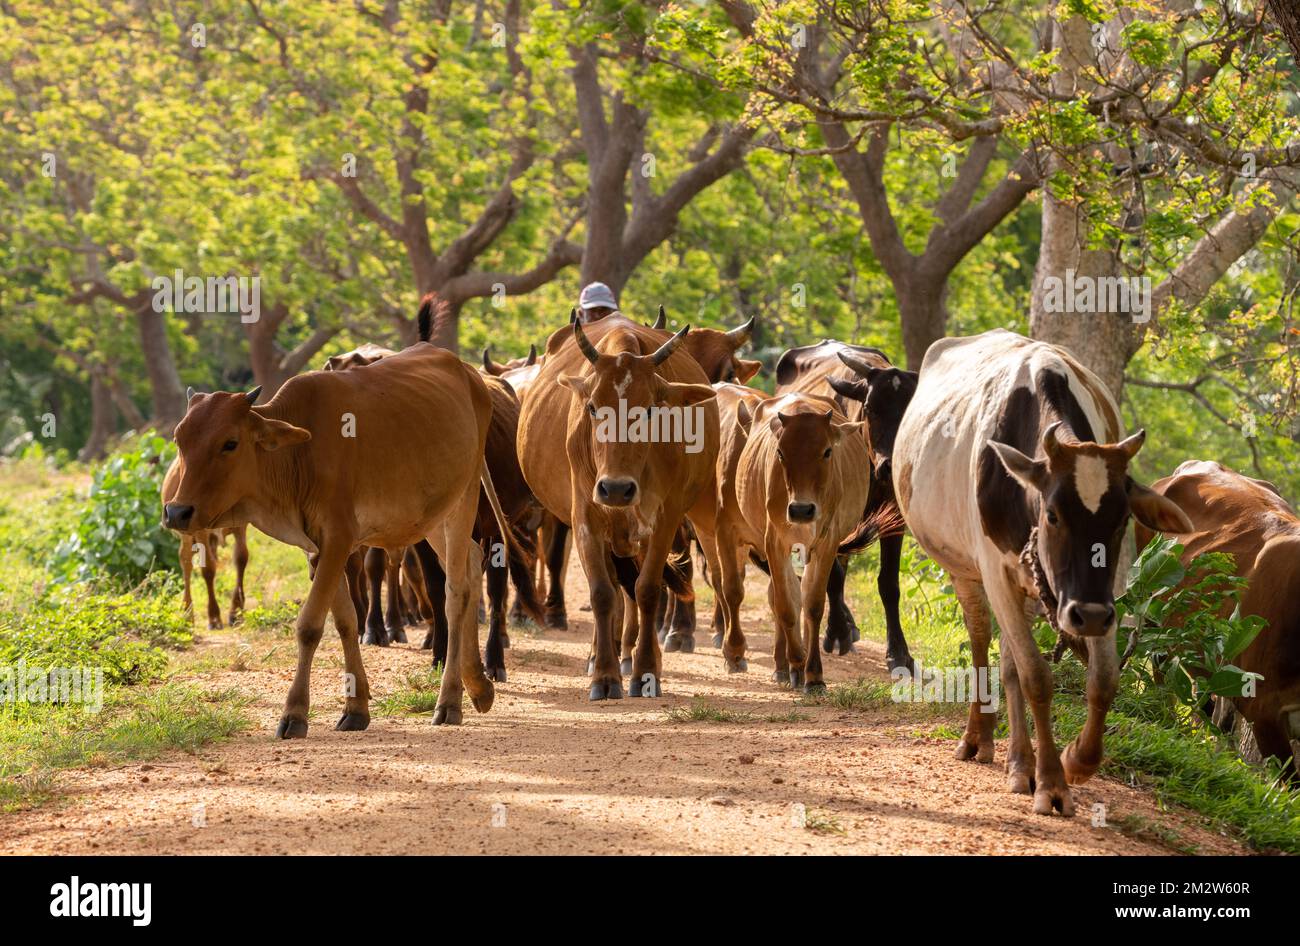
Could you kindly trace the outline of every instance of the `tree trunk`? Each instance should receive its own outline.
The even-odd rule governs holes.
[[[947,273],[933,280],[909,279],[897,296],[904,349],[908,370],[919,371],[926,352],[933,342],[944,337],[947,318],[945,302],[948,288]]]
[[[108,442],[116,431],[116,414],[111,393],[108,386],[97,373],[90,377],[90,390],[92,413],[90,434],[86,442],[78,453],[78,459],[82,461],[90,461],[102,459],[106,455]]]
[[[154,310],[151,295],[147,295],[142,304],[137,307],[136,314],[144,360],[151,387],[152,403],[152,422],[162,434],[170,436],[174,427],[184,415],[186,410],[185,396],[166,334],[166,314]]]
[[[1300,10],[1293,0],[1268,0],[1267,7],[1273,19],[1279,25],[1293,52],[1293,57],[1296,63],[1300,65]]]

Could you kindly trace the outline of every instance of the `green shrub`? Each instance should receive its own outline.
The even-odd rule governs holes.
[[[161,488],[166,471],[176,454],[175,445],[160,436],[146,433],[109,458],[96,470],[90,492],[73,533],[56,547],[52,569],[57,577],[67,582],[107,578],[126,584],[136,584],[151,572],[159,570],[179,571],[178,542],[161,524]]]

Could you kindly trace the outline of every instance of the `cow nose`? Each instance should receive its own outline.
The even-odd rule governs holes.
[[[600,503],[609,506],[626,506],[633,502],[637,493],[637,484],[635,480],[629,479],[601,478],[596,485],[597,498]]]
[[[1116,613],[1113,604],[1087,603],[1071,601],[1065,609],[1066,623],[1074,633],[1084,636],[1100,636],[1106,634],[1112,626]]]
[[[164,506],[164,522],[167,528],[183,531],[190,527],[195,508],[191,505],[185,505],[169,503]]]
[[[793,502],[788,505],[787,512],[787,516],[790,522],[795,523],[803,523],[810,522],[815,518],[816,510],[816,505],[813,503],[803,503]]]

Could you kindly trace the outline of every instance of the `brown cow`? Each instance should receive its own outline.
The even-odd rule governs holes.
[[[448,660],[434,716],[435,724],[459,724],[464,689],[480,713],[491,708],[494,692],[479,660],[473,599],[479,582],[481,553],[471,539],[481,483],[497,506],[484,458],[492,401],[480,373],[428,342],[432,326],[432,303],[427,298],[419,311],[420,342],[361,371],[312,372],[290,379],[268,404],[253,406],[259,390],[194,396],[175,433],[181,462],[177,493],[165,508],[165,526],[184,531],[230,527],[251,522],[264,532],[317,556],[313,582],[297,621],[298,665],[276,736],[284,739],[307,735],[311,662],[330,611],[341,636],[350,684],[338,730],[360,730],[369,724],[369,690],[361,658],[355,609],[343,574],[348,558],[359,545],[399,548],[415,543],[424,564],[431,542],[446,572],[451,633]]]
[[[824,688],[817,637],[824,611],[827,585],[840,543],[858,528],[869,489],[868,458],[860,422],[848,422],[829,399],[798,392],[759,401],[750,416],[750,398],[736,396],[733,446],[740,446],[732,490],[720,489],[721,499],[716,527],[728,637],[723,646],[728,663],[743,658],[743,638],[739,631],[739,610],[743,593],[743,553],[752,548],[760,553],[770,568],[769,599],[776,622],[774,680],[813,692]],[[791,551],[804,566],[802,578],[797,577]],[[802,614],[802,643],[796,628]]]
[[[792,349],[783,354],[776,367],[776,393],[804,392],[830,398],[849,421],[864,421],[871,464],[868,504],[862,515],[864,535],[879,535],[880,559],[877,586],[886,616],[886,657],[889,670],[914,667],[899,618],[899,578],[903,533],[892,486],[889,459],[898,425],[917,385],[917,373],[895,368],[883,353],[873,348],[826,340],[815,345]],[[850,651],[859,631],[844,597],[847,556],[835,561],[828,588],[830,603],[824,647],[828,654],[835,648],[842,655]],[[847,544],[855,551],[867,547],[867,540],[851,541]],[[892,519],[899,524],[895,528],[877,528]]]
[[[198,553],[200,557],[200,568],[207,590],[208,629],[220,629],[223,625],[214,587],[219,561],[219,550],[229,536],[234,538],[233,562],[235,569],[235,584],[228,615],[228,623],[232,626],[239,622],[245,604],[244,577],[249,557],[246,524],[232,528],[179,533],[179,556],[183,577],[183,606],[186,613],[193,616],[192,586],[193,554]],[[162,491],[162,501],[164,505],[174,496],[179,482],[179,458],[170,465],[165,476]]]
[[[1245,671],[1260,674],[1255,696],[1236,698],[1232,701],[1252,727],[1260,752],[1278,757],[1294,772],[1294,753],[1300,737],[1300,613],[1295,605],[1300,601],[1300,518],[1272,484],[1245,476],[1211,461],[1186,461],[1171,475],[1152,484],[1151,489],[1175,503],[1191,521],[1190,532],[1165,532],[1184,546],[1183,563],[1206,552],[1222,552],[1234,556],[1238,574],[1249,582],[1240,596],[1241,614],[1261,616],[1268,625],[1232,663]],[[1154,534],[1140,524],[1136,534],[1139,549],[1145,546]]]
[[[615,636],[618,583],[633,585],[640,627],[632,667],[631,696],[657,696],[661,688],[660,651],[652,626],[664,569],[678,525],[699,499],[712,512],[711,480],[718,447],[718,416],[713,392],[696,362],[678,350],[690,327],[662,342],[662,332],[614,315],[590,326],[590,339],[576,320],[548,341],[546,362],[524,403],[519,426],[519,456],[525,477],[540,501],[559,521],[575,527],[575,543],[589,584],[596,628],[590,700],[617,699],[623,695]],[[647,442],[637,420],[649,420],[654,435],[663,431],[660,421],[676,422],[667,439]]]

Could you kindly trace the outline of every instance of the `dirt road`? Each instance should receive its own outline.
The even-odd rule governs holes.
[[[1096,780],[1076,790],[1077,818],[1034,816],[1028,798],[1005,792],[1002,742],[994,766],[955,762],[952,741],[933,732],[965,715],[960,708],[944,718],[928,707],[890,705],[868,711],[804,705],[771,682],[770,642],[762,588],[753,581],[745,614],[752,649],[749,674],[727,676],[703,618],[697,653],[664,655],[664,698],[590,704],[584,674],[590,627],[586,590],[576,565],[570,572],[570,630],[532,634],[514,629],[507,657],[510,682],[498,685],[495,707],[484,717],[467,708],[463,727],[435,727],[428,716],[375,717],[366,733],[336,733],[341,649],[331,628],[315,660],[312,727],[305,741],[278,742],[272,737],[291,676],[292,641],[280,638],[276,659],[248,670],[202,671],[194,679],[213,688],[235,687],[251,696],[255,727],[245,735],[192,756],[177,753],[152,763],[73,771],[60,776],[61,799],[31,811],[0,817],[0,851],[7,853],[875,853],[1121,854],[1171,852],[1161,834],[1206,853],[1241,853],[1241,847],[1203,828],[1192,814],[1160,812],[1149,795],[1113,781]],[[407,673],[427,667],[429,657],[411,646],[364,650],[374,695],[398,690]],[[863,641],[854,655],[825,661],[829,684],[886,676],[881,647]],[[739,715],[727,722],[675,721],[669,711],[690,706],[697,695],[712,709]],[[233,654],[242,636],[230,631],[204,634],[199,653]],[[1093,827],[1090,813],[1103,803],[1108,827]]]

